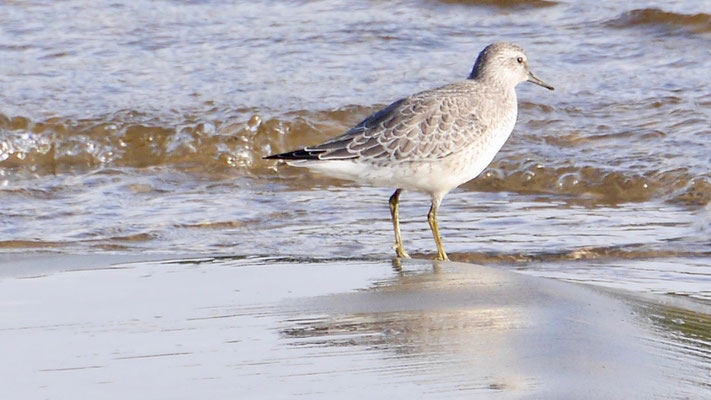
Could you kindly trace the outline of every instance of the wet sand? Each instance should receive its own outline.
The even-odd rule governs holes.
[[[61,266],[76,265],[81,256],[63,260],[62,255],[21,259],[23,275],[11,273],[18,257],[0,259],[0,343],[2,387],[15,398],[309,398],[476,398],[478,394],[490,398],[708,398],[711,394],[711,306],[673,296],[646,296],[525,275],[480,265],[413,260],[396,267],[390,260],[335,260],[233,257],[143,261],[104,257],[86,257],[78,270]]]

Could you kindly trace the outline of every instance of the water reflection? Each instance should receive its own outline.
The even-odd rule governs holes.
[[[363,348],[375,353],[385,364],[377,373],[414,381],[438,380],[443,391],[502,391],[517,395],[558,396],[577,393],[592,393],[599,398],[637,397],[701,393],[706,387],[702,377],[707,376],[710,347],[708,337],[680,341],[663,325],[652,321],[661,315],[672,313],[672,309],[651,303],[629,302],[623,304],[609,295],[585,287],[529,277],[467,264],[445,263],[425,264],[408,260],[395,260],[393,264],[393,274],[360,291],[313,298],[296,304],[301,314],[290,319],[280,334],[293,346],[319,348]],[[695,326],[710,326],[711,316],[695,313]],[[686,366],[682,377],[677,371],[680,363]],[[690,346],[695,351],[677,351]]]

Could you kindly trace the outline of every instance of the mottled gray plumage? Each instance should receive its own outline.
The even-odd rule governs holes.
[[[372,115],[343,135],[316,146],[304,149],[316,153],[321,160],[339,159],[353,159],[380,164],[383,159],[387,162],[409,161],[432,161],[442,159],[465,148],[480,135],[485,132],[491,118],[476,111],[480,103],[468,95],[476,83],[472,81],[463,81],[440,88],[419,93],[397,101],[384,109]]]
[[[400,236],[399,223],[397,218],[399,195],[404,188],[428,192],[432,197],[432,207],[428,216],[438,247],[438,259],[447,259],[439,236],[436,213],[443,196],[452,189],[477,176],[490,162],[511,133],[517,116],[516,84],[526,80],[553,89],[531,73],[523,49],[510,43],[496,43],[486,47],[479,55],[468,79],[415,94],[397,101],[370,116],[344,134],[318,145],[291,152],[265,157],[269,159],[284,159],[292,165],[308,167],[316,171],[340,178],[399,188],[391,198],[391,206],[396,238],[397,256],[407,257]]]

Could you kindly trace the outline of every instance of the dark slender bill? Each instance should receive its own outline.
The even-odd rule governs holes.
[[[531,71],[529,71],[528,80],[528,82],[530,82],[551,90],[554,90],[554,87],[546,83],[542,80],[534,75]]]

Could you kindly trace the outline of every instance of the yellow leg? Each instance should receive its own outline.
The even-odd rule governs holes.
[[[433,197],[431,206],[430,210],[428,214],[428,221],[434,237],[437,246],[438,254],[436,260],[441,261],[450,261],[445,251],[442,243],[442,239],[440,234],[439,229],[437,217],[437,212],[441,201],[441,197]]]
[[[403,189],[397,189],[394,193],[390,198],[389,202],[395,235],[396,243],[394,247],[396,251],[397,257],[402,258],[410,258],[405,249],[403,245],[399,221],[399,197]]]

